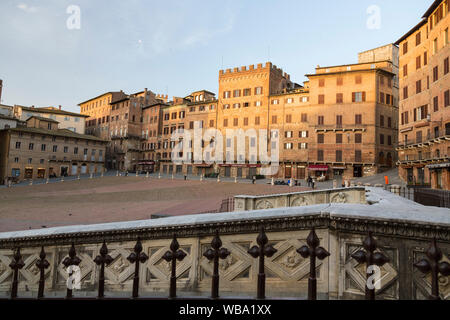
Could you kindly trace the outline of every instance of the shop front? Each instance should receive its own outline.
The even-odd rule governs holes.
[[[142,162],[138,162],[138,165],[139,171],[150,172],[148,173],[153,173],[154,171],[155,162],[153,161],[140,161]]]
[[[329,170],[329,166],[327,165],[310,165],[308,168],[309,176],[315,177],[316,179],[325,180],[328,178]]]
[[[43,168],[38,168],[37,173],[37,178],[40,179],[44,179],[45,177],[45,169]]]

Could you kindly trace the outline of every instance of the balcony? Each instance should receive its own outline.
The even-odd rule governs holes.
[[[396,145],[396,150],[401,150],[419,148],[427,147],[432,145],[436,143],[442,143],[448,141],[450,141],[450,134],[442,135],[441,134],[445,132],[438,132],[440,133],[436,133],[430,134],[423,138],[415,139],[409,139],[405,141],[401,141],[397,144]]]
[[[367,129],[368,125],[359,124],[349,125],[336,124],[332,125],[317,125],[313,126],[316,132],[354,132],[359,131],[363,132],[367,131]]]

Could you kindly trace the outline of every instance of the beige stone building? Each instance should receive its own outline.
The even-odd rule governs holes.
[[[61,106],[57,107],[33,107],[35,106],[28,107],[17,105],[16,104],[13,108],[14,117],[22,121],[27,121],[31,117],[35,116],[40,117],[51,119],[57,121],[60,129],[67,129],[73,132],[81,134],[85,134],[85,119],[88,117],[84,115],[63,110]]]
[[[434,2],[424,15],[419,23],[400,39],[396,42],[400,49],[400,106],[399,115],[400,123],[398,151],[399,157],[399,176],[410,185],[429,185],[433,188],[450,190],[450,67],[449,63],[450,53],[449,37],[450,17],[449,0]]]
[[[26,126],[0,130],[0,181],[4,184],[6,180],[19,181],[26,179],[36,179],[103,172],[106,142],[96,137],[73,132],[67,129],[60,129],[57,121],[47,118],[32,116],[26,122]]]

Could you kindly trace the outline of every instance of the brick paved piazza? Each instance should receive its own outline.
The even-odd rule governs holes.
[[[302,191],[307,189],[303,187],[272,186],[265,184],[234,183],[230,182],[197,181],[170,180],[139,177],[105,177],[96,179],[89,179],[39,185],[13,187],[0,189],[0,232],[69,225],[149,219],[153,214],[183,215],[218,210],[223,199],[238,194],[256,195]]]

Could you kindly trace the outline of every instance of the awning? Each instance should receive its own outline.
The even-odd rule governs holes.
[[[328,171],[329,169],[330,168],[326,165],[310,165],[308,168],[309,170],[314,171]]]
[[[212,166],[212,164],[194,164],[195,167],[200,168],[211,168]]]
[[[426,167],[429,169],[437,169],[446,168],[450,168],[450,163],[441,163],[439,164],[435,164],[427,165]]]
[[[141,161],[143,162],[139,162],[138,165],[153,165],[156,163],[153,161]]]

